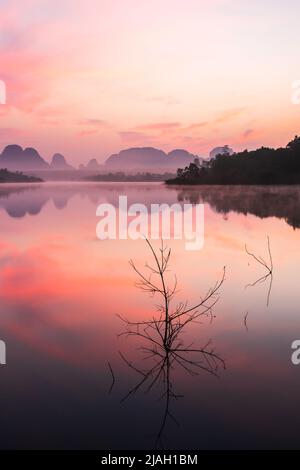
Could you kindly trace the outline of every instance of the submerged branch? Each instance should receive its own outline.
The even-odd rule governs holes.
[[[254,282],[245,286],[245,288],[252,287],[256,286],[258,284],[262,284],[268,279],[270,279],[269,288],[268,287],[267,298],[267,307],[269,306],[270,296],[272,288],[273,278],[273,260],[270,243],[270,239],[268,235],[267,237],[267,246],[268,250],[269,262],[267,262],[260,256],[258,256],[248,250],[247,245],[245,245],[245,250],[247,254],[253,258],[253,259],[267,270],[266,274],[259,278]]]
[[[146,370],[142,370],[131,362],[119,351],[120,356],[126,365],[140,375],[141,379],[137,383],[122,399],[123,402],[143,387],[146,393],[153,389],[156,384],[162,384],[164,391],[162,397],[165,401],[165,405],[162,422],[157,435],[157,443],[161,443],[168,417],[174,419],[170,412],[170,399],[180,397],[172,391],[171,370],[176,364],[192,375],[197,375],[201,370],[216,376],[220,366],[225,369],[225,363],[222,357],[215,353],[209,340],[204,347],[197,348],[193,342],[186,347],[181,336],[190,323],[199,323],[199,317],[210,315],[213,319],[213,309],[219,299],[219,291],[225,280],[226,267],[223,268],[222,276],[206,293],[197,303],[190,307],[187,302],[181,302],[174,307],[172,302],[177,290],[177,279],[176,275],[173,286],[169,288],[166,276],[168,269],[171,254],[171,250],[166,248],[162,242],[158,254],[154,249],[149,240],[145,239],[153,258],[153,266],[147,263],[145,264],[148,274],[143,273],[131,259],[130,264],[138,277],[137,285],[141,290],[160,297],[162,301],[156,306],[159,313],[157,317],[153,316],[150,320],[132,321],[120,315],[117,315],[125,325],[126,329],[118,336],[134,336],[148,343],[138,348],[144,355],[143,360],[152,361],[152,363]]]

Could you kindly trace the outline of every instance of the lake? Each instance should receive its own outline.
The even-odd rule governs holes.
[[[300,412],[299,408],[300,366],[293,365],[291,343],[300,337],[300,187],[166,187],[160,183],[45,183],[45,184],[0,185],[0,339],[6,343],[6,365],[0,365],[1,427],[1,449],[148,449],[156,446],[172,449],[275,449],[300,448]],[[172,393],[167,416],[159,439],[166,406],[165,383],[161,377],[149,389],[140,387],[125,400],[121,400],[142,379],[137,369],[146,372],[150,359],[144,359],[140,337],[120,335],[126,328],[118,315],[137,322],[150,319],[158,314],[156,309],[157,299],[136,287],[137,276],[128,261],[132,259],[143,272],[146,261],[151,262],[151,253],[144,240],[99,240],[96,236],[96,209],[99,203],[109,203],[117,207],[120,194],[127,196],[130,204],[137,202],[148,206],[154,203],[205,203],[204,249],[187,252],[183,240],[166,240],[171,252],[169,276],[177,275],[179,289],[173,302],[195,303],[221,278],[224,265],[226,274],[211,315],[201,316],[199,322],[188,325],[183,336],[184,343],[210,347],[222,360],[215,371],[199,369],[196,376],[179,363],[172,364],[169,371]],[[268,260],[268,236],[274,269],[271,276],[245,249]],[[153,241],[153,246],[159,250],[160,241]]]

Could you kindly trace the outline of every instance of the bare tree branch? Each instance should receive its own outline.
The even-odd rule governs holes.
[[[219,367],[225,368],[225,363],[221,356],[215,353],[210,340],[202,347],[197,348],[193,342],[186,347],[181,336],[187,326],[193,323],[199,323],[199,317],[210,316],[213,320],[213,309],[219,299],[220,288],[225,280],[226,268],[224,267],[220,280],[215,283],[198,302],[189,307],[187,302],[181,302],[173,306],[173,302],[177,289],[177,279],[176,274],[171,288],[168,284],[166,274],[168,270],[171,254],[171,250],[166,247],[162,241],[158,254],[154,249],[149,240],[145,239],[154,261],[154,266],[146,262],[145,267],[150,275],[143,273],[131,259],[130,264],[138,277],[137,286],[143,291],[159,297],[161,301],[156,307],[159,315],[148,320],[132,321],[120,315],[117,315],[125,325],[125,330],[118,336],[135,336],[146,342],[145,346],[138,347],[144,356],[144,360],[152,361],[151,365],[145,371],[137,367],[120,352],[119,353],[125,364],[139,374],[141,378],[137,384],[123,397],[122,402],[144,387],[147,394],[157,384],[163,384],[164,390],[162,397],[165,401],[165,407],[162,422],[157,437],[157,443],[162,443],[162,437],[168,418],[175,419],[170,412],[170,399],[181,397],[173,392],[170,376],[172,368],[177,365],[184,369],[189,375],[197,375],[201,370],[217,376]]]

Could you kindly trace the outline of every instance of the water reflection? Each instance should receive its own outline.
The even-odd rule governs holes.
[[[56,209],[60,210],[66,207],[71,198],[78,196],[83,199],[86,199],[94,205],[103,201],[103,196],[105,193],[105,201],[117,207],[119,203],[119,196],[126,193],[128,200],[128,206],[137,202],[142,202],[148,209],[151,204],[158,204],[163,202],[173,204],[173,196],[165,192],[161,195],[158,189],[160,183],[144,184],[134,184],[96,183],[73,183],[61,183],[10,185],[4,184],[0,186],[0,206],[6,211],[8,215],[14,218],[23,218],[26,214],[33,215],[38,215],[45,208],[47,203],[52,201]]]
[[[218,213],[227,214],[232,211],[246,215],[252,214],[260,218],[275,217],[284,220],[295,229],[300,227],[300,186],[269,186],[265,187],[261,186],[204,186],[202,187],[184,187],[167,187],[171,191],[176,191],[178,201],[182,202],[187,201],[191,203],[208,203],[212,209]]]
[[[273,282],[273,260],[271,251],[270,240],[269,235],[267,238],[268,256],[269,258],[267,262],[262,256],[251,253],[248,249],[246,244],[245,249],[247,254],[255,260],[258,264],[264,268],[265,274],[257,279],[251,283],[246,285],[246,287],[254,287],[259,284],[263,284],[267,281],[269,281],[269,285],[267,293],[267,301],[266,305],[269,306],[270,298]]]
[[[179,204],[190,203],[207,203],[216,212],[226,215],[232,211],[243,215],[252,214],[260,218],[274,217],[285,220],[287,224],[295,229],[300,227],[300,186],[294,186],[231,186],[175,187],[166,187],[161,183],[132,183],[125,184],[115,183],[72,183],[58,184],[0,185],[0,206],[12,217],[20,218],[27,214],[38,215],[45,206],[48,201],[52,201],[57,209],[64,209],[72,197],[78,195],[82,198],[86,198],[93,204],[98,204],[102,199],[102,195],[105,194],[105,201],[117,207],[119,203],[120,194],[126,194],[128,198],[128,206],[134,203],[143,203],[149,210],[151,204],[174,203],[174,192]]]
[[[184,338],[187,328],[197,324],[202,317],[210,317],[211,322],[214,316],[213,309],[219,299],[219,291],[225,279],[225,267],[221,280],[208,290],[206,294],[195,305],[189,305],[187,301],[173,305],[175,296],[177,292],[177,276],[175,275],[173,286],[169,285],[167,278],[171,254],[171,250],[166,247],[162,241],[160,249],[156,251],[147,239],[145,240],[150,250],[153,260],[153,264],[146,263],[146,272],[140,271],[131,259],[130,263],[134,271],[138,276],[137,287],[154,298],[158,296],[161,300],[156,307],[157,313],[149,320],[132,321],[120,316],[121,320],[125,323],[126,329],[121,335],[142,339],[143,343],[139,346],[138,351],[143,354],[142,368],[136,365],[137,358],[134,362],[129,361],[121,351],[121,357],[127,366],[139,374],[140,380],[127,393],[122,400],[123,402],[142,388],[148,392],[157,385],[162,387],[163,412],[160,426],[157,433],[155,447],[164,448],[164,435],[167,424],[170,419],[177,423],[176,419],[171,412],[171,402],[183,396],[176,393],[174,387],[171,376],[171,370],[178,366],[193,377],[201,371],[217,376],[220,365],[225,369],[225,363],[222,357],[215,352],[210,340],[202,347],[197,346],[193,341],[188,344],[185,343]],[[113,377],[110,393],[114,383],[114,375],[109,362],[110,369]]]
[[[1,448],[112,449],[152,448],[155,440],[149,433],[150,429],[157,433],[164,420],[166,396],[157,401],[168,388],[168,360],[163,353],[165,371],[147,394],[139,393],[120,407],[119,398],[124,396],[144,377],[119,359],[118,350],[144,374],[163,359],[156,355],[146,360],[139,347],[147,347],[146,339],[135,336],[116,338],[120,328],[119,312],[132,323],[153,318],[153,299],[135,288],[136,275],[128,265],[128,258],[134,259],[137,266],[144,266],[146,249],[144,240],[97,240],[95,232],[97,222],[95,207],[100,202],[117,202],[120,194],[128,195],[129,203],[140,202],[146,205],[157,202],[175,203],[183,188],[171,189],[159,184],[83,184],[48,183],[41,185],[0,185],[0,336],[7,344],[7,365],[0,368],[1,430]],[[297,188],[288,188],[294,195],[294,208],[281,217],[260,218],[249,212],[245,215],[231,207],[226,218],[207,202],[205,209],[205,247],[198,252],[186,252],[182,240],[169,239],[168,244],[172,250],[171,273],[178,273],[180,288],[176,298],[184,303],[186,298],[197,300],[220,276],[221,266],[227,265],[226,282],[222,285],[220,302],[214,306],[215,321],[202,317],[202,323],[187,327],[181,339],[187,348],[195,340],[195,347],[211,349],[207,339],[212,338],[218,355],[226,360],[226,374],[219,363],[221,381],[203,370],[197,380],[177,362],[169,360],[169,387],[174,395],[184,395],[185,399],[170,397],[169,411],[181,425],[179,430],[168,415],[160,444],[173,449],[298,448],[300,415],[297,406],[300,387],[300,369],[290,362],[291,344],[299,336],[299,230],[295,230],[283,220],[299,208]],[[268,258],[266,240],[269,233],[276,272],[269,308],[266,308],[266,283],[245,290],[245,285],[263,276],[262,267],[245,252],[245,243],[252,253]],[[279,213],[274,205],[282,206],[280,194],[287,192],[286,188],[267,188],[278,195],[264,214]],[[112,380],[106,361],[111,363],[116,379],[112,394],[107,394]],[[206,361],[197,353],[186,353],[186,359]],[[224,204],[232,199],[229,189],[219,188],[220,192],[225,191]],[[193,188],[192,192],[206,191],[213,198],[215,189]],[[150,386],[150,378],[143,386],[143,392]]]
[[[52,200],[57,209],[62,209],[66,207],[68,201],[75,193],[74,188],[68,187],[67,188],[61,187],[57,190],[51,187],[46,188],[39,184],[33,185],[24,185],[26,184],[17,186],[1,185],[0,190],[0,206],[6,211],[8,215],[14,218],[22,218],[27,214],[35,216],[39,214],[48,201]]]

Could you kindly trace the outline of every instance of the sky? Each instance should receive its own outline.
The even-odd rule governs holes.
[[[111,154],[125,148],[137,146],[153,146],[168,151],[178,147],[205,157],[213,147],[228,144],[236,150],[251,149],[263,145],[276,147],[283,146],[300,131],[300,106],[292,103],[292,83],[300,77],[300,30],[299,25],[300,1],[294,0],[160,0],[0,0],[0,79],[6,83],[6,105],[0,105],[0,150],[9,143],[35,147],[48,161],[54,152],[60,152],[73,164],[85,163],[93,157],[102,162]]]

